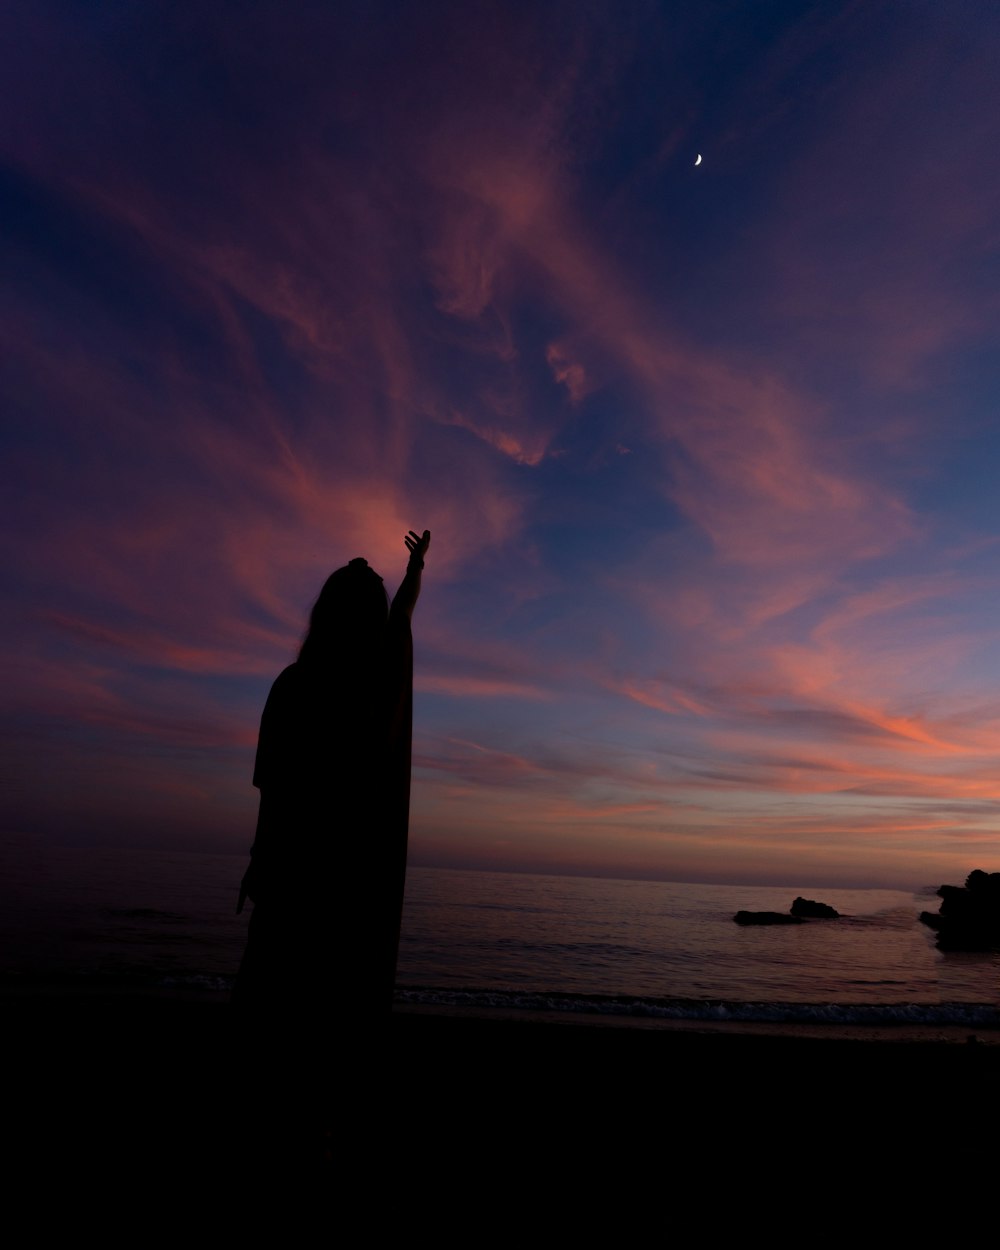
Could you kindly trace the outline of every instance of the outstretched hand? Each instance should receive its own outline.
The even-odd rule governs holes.
[[[409,531],[408,535],[404,537],[404,542],[412,558],[422,563],[429,547],[431,534],[429,530],[425,530],[421,537],[414,531]]]

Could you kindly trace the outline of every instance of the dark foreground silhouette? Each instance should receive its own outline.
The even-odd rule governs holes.
[[[486,1218],[512,1241],[524,1240],[525,1223],[584,1241],[596,1226],[609,1242],[623,1229],[661,1239],[666,1214],[656,1186],[725,1197],[711,1221],[733,1241],[745,1242],[747,1214],[780,1179],[818,1211],[835,1196],[841,1214],[856,1202],[856,1217],[897,1229],[906,1214],[952,1220],[969,1188],[987,1194],[996,1160],[982,1136],[1000,1087],[1000,1046],[902,1040],[908,1029],[880,1029],[880,1042],[839,1036],[768,1036],[756,1030],[660,1028],[657,1022],[607,1019],[595,1025],[554,1014],[544,1021],[398,1012],[390,1016],[377,1079],[366,1083],[342,1070],[342,1106],[381,1131],[382,1143],[342,1130],[341,1104],[327,1155],[297,1163],[293,1140],[246,1133],[248,1086],[235,1084],[234,1057],[250,1050],[258,1074],[272,1063],[268,1048],[250,1045],[237,1015],[207,1000],[36,994],[3,1001],[6,1054],[13,1079],[5,1099],[8,1190],[73,1245],[86,1221],[109,1247],[146,1244],[181,1216],[172,1244],[187,1245],[193,1230],[213,1229],[220,1244],[256,1245],[270,1232],[274,1246],[309,1245],[317,1230],[377,1223],[397,1242],[413,1238],[414,1222],[467,1224]],[[928,1164],[935,1202],[907,1204],[884,1181],[886,1153]],[[331,1035],[327,1063],[339,1062]]]
[[[411,554],[406,574],[391,606],[381,578],[360,558],[330,575],[312,611],[309,630],[298,657],[274,682],[263,711],[253,781],[260,792],[259,815],[251,862],[241,886],[238,911],[248,897],[253,903],[247,946],[234,989],[233,1004],[267,1058],[255,1053],[253,1075],[246,1084],[249,1109],[299,1120],[333,1093],[334,1024],[350,1019],[348,1066],[370,1048],[377,1022],[386,1022],[391,1008],[405,875],[410,779],[412,699],[412,640],[410,623],[431,534],[411,533],[404,541]]]

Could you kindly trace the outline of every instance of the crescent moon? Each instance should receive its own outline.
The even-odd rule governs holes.
[[[694,163],[696,167],[702,163],[702,155],[698,154],[696,159]]]

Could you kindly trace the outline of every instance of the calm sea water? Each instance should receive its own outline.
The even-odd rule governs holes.
[[[410,876],[397,982],[405,999],[428,1002],[519,1007],[697,1019],[1000,1024],[1000,954],[942,954],[935,949],[931,932],[918,921],[920,910],[938,910],[933,888],[920,892],[703,885],[416,869]],[[738,909],[787,911],[797,894],[827,902],[843,914],[840,920],[776,927],[741,927],[732,921]]]
[[[409,873],[398,976],[403,1001],[691,1018],[784,1019],[1000,1024],[1000,954],[940,954],[917,914],[937,907],[932,893],[695,885],[413,868]],[[237,886],[245,863],[243,856],[37,846],[21,838],[0,846],[0,978],[5,985],[46,988],[117,988],[154,992],[179,988],[207,994],[223,994],[232,984],[245,940],[247,916],[234,915]],[[786,910],[797,893],[827,901],[844,914],[843,920],[776,928],[742,928],[731,920],[737,909]]]

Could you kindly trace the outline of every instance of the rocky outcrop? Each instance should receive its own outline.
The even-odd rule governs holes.
[[[800,924],[805,922],[801,919],[789,913],[782,913],[767,911],[754,912],[742,910],[736,913],[734,920],[737,924],[746,925],[777,925]]]
[[[834,919],[840,917],[840,913],[829,905],[812,900],[805,899],[800,896],[795,899],[787,913],[768,911],[754,911],[740,910],[733,918],[736,923],[743,925],[779,925],[804,923],[808,919]]]
[[[829,905],[797,896],[790,908],[791,915],[803,918],[835,919],[840,917],[840,913]]]
[[[942,901],[938,913],[921,912],[920,921],[937,932],[937,946],[943,950],[987,950],[1000,949],[1000,873],[989,874],[978,869],[970,873],[963,887],[943,884],[937,892]]]

